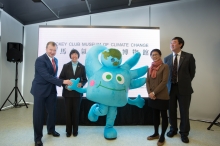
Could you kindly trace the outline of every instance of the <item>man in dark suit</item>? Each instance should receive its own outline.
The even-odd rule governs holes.
[[[74,137],[78,135],[78,126],[79,118],[80,106],[82,98],[82,94],[76,91],[70,91],[66,89],[65,85],[63,85],[63,91],[62,95],[65,99],[66,119],[66,136],[68,137],[72,136],[71,135],[72,132]],[[64,64],[63,68],[59,77],[61,79],[75,79],[80,78],[80,83],[79,81],[78,87],[82,87],[86,84],[87,80],[86,75],[85,66],[84,66],[79,62],[78,61],[79,56],[80,56],[79,52],[75,49],[72,49],[69,55],[71,59],[70,63]]]
[[[189,142],[188,136],[190,129],[189,114],[189,110],[191,99],[191,94],[193,93],[193,89],[192,88],[191,83],[195,75],[195,71],[196,67],[195,64],[195,60],[192,54],[182,51],[182,49],[184,45],[184,40],[180,37],[174,37],[171,42],[170,47],[170,48],[173,53],[164,58],[164,63],[168,64],[170,72],[169,79],[167,84],[170,97],[169,108],[169,114],[170,130],[167,134],[168,137],[172,137],[177,134],[178,129],[177,126],[177,100],[179,107],[181,120],[180,118],[180,129],[179,133],[181,134],[181,138],[182,142],[187,143]]]
[[[33,121],[35,146],[43,146],[41,139],[43,135],[42,133],[44,120],[45,110],[45,106],[48,114],[47,123],[47,130],[49,135],[52,135],[56,137],[57,137],[61,135],[55,131],[55,120],[57,93],[56,89],[56,85],[61,86],[62,84],[66,84],[70,85],[72,84],[70,80],[65,80],[59,79],[55,76],[57,76],[58,65],[58,60],[54,57],[56,54],[57,47],[56,43],[52,42],[48,42],[46,46],[46,53],[36,59],[35,66],[35,75],[32,84],[31,93],[34,97]]]

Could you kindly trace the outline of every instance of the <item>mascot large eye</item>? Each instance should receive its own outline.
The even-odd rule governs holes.
[[[102,79],[105,81],[110,81],[112,78],[112,74],[109,72],[105,72],[104,74],[103,72]]]
[[[116,79],[119,84],[123,84],[124,82],[124,78],[121,74],[117,74],[116,77]]]

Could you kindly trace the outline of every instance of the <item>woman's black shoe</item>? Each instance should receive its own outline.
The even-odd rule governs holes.
[[[74,135],[72,136],[76,137],[78,134],[78,132],[72,134]]]
[[[72,135],[68,133],[67,134],[66,132],[66,136],[69,137]]]

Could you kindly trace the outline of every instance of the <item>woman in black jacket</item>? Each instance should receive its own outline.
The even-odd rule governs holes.
[[[72,132],[74,137],[78,135],[78,128],[79,118],[80,106],[82,98],[82,94],[76,91],[71,91],[67,90],[65,85],[63,85],[63,90],[62,95],[65,99],[66,119],[66,136],[68,137],[72,136],[71,135]],[[78,59],[80,55],[78,51],[76,49],[72,49],[69,55],[71,59],[72,60],[68,63],[64,64],[61,73],[59,77],[61,79],[75,79],[80,78],[80,81],[78,85],[76,86],[80,87],[83,87],[86,83],[87,81],[85,69],[85,66],[78,62]]]

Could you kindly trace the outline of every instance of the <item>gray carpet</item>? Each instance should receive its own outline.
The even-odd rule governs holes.
[[[43,133],[44,135],[42,139],[44,146],[146,146],[157,146],[157,140],[149,141],[145,138],[153,133],[153,126],[115,126],[118,133],[118,136],[116,140],[106,140],[103,136],[103,126],[79,126],[79,133],[77,137],[70,136],[72,137],[67,138],[65,134],[65,126],[63,125],[56,126],[56,131],[60,133],[61,137],[57,138],[47,135],[46,127],[44,127]],[[34,134],[33,130],[32,119],[33,105],[28,105],[28,108],[24,107],[18,108],[11,108],[0,111],[0,146],[34,146]],[[214,125],[211,130],[207,130],[207,128],[211,123],[207,123],[195,121],[191,121],[191,131],[189,136],[190,144],[185,144],[181,142],[180,135],[178,134],[172,138],[166,137],[166,141],[164,146],[183,146],[187,145],[198,146],[216,146],[220,145],[220,127]]]

